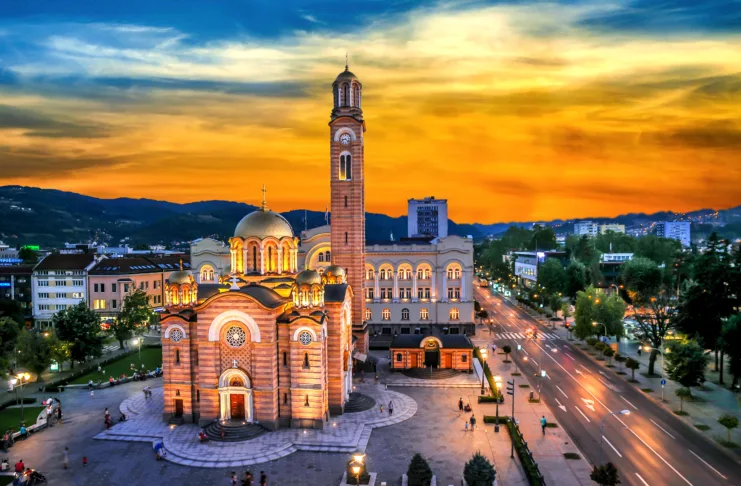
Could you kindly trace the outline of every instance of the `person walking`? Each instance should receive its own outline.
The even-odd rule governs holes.
[[[464,406],[462,398],[462,396],[459,400],[458,404],[459,412],[463,412],[464,408]]]
[[[545,417],[543,415],[540,421],[542,429],[542,434],[545,435],[546,425],[547,427],[547,421]]]
[[[468,420],[466,420],[465,425],[465,432],[467,432],[469,427],[469,423]]]
[[[230,477],[231,485],[233,486],[237,486],[238,484],[238,480],[236,472],[233,471],[231,474],[231,479]]]
[[[68,451],[70,450],[66,446],[63,452],[63,465],[64,469],[68,469],[69,458]]]
[[[253,486],[253,483],[254,479],[252,474],[250,471],[246,471],[244,475],[244,478],[242,482],[242,486]]]
[[[56,412],[57,414],[57,423],[61,424],[63,415],[61,407],[61,405],[60,404],[57,408]]]
[[[475,430],[476,420],[475,416],[473,414],[470,419],[471,425],[471,430],[473,431]]]
[[[388,406],[389,415],[391,416],[393,413],[393,403],[390,399]]]
[[[47,422],[47,427],[51,427],[53,426],[52,422],[53,416],[53,408],[51,404],[47,406],[46,411]]]
[[[268,483],[267,476],[264,471],[261,471],[260,476],[260,485],[258,486],[267,486]]]

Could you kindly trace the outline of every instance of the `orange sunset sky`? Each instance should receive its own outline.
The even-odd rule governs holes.
[[[741,204],[741,34],[725,27],[719,11],[717,20],[689,9],[682,18],[639,22],[661,13],[649,2],[492,3],[488,2],[407,2],[388,8],[374,1],[343,18],[332,6],[297,2],[278,12],[265,4],[248,13],[225,8],[199,12],[168,1],[151,5],[136,1],[111,9],[85,9],[87,2],[59,3],[55,11],[35,12],[33,6],[19,6],[0,21],[0,185],[19,184],[73,191],[100,197],[141,197],[181,202],[222,199],[258,204],[265,183],[271,210],[324,209],[329,202],[329,122],[332,80],[344,68],[345,52],[349,52],[350,68],[363,82],[366,131],[366,211],[398,215],[406,212],[406,199],[431,195],[449,200],[450,218],[458,222],[530,221],[710,207],[719,209]]]

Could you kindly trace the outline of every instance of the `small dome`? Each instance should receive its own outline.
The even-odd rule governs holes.
[[[189,270],[179,270],[171,273],[167,280],[171,284],[175,284],[180,285],[188,283],[191,283],[192,277],[192,272]]]
[[[359,81],[356,75],[348,70],[346,66],[345,70],[338,75],[335,81],[335,83],[343,81],[353,81],[351,80]]]
[[[277,213],[269,210],[260,209],[245,216],[237,225],[234,232],[234,236],[243,238],[254,237],[262,238],[271,237],[281,238],[284,237],[293,237],[294,234],[290,224],[284,217]]]
[[[296,282],[297,286],[306,285],[322,284],[321,275],[317,271],[313,270],[305,270],[296,275]]]
[[[333,264],[327,267],[324,271],[324,275],[329,278],[334,278],[345,279],[346,275],[345,269],[339,266]]]

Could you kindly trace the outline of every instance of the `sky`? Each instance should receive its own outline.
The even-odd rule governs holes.
[[[104,198],[133,197],[183,202],[220,199],[259,204],[265,183],[271,210],[324,209],[329,203],[329,117],[332,106],[331,82],[343,69],[347,52],[350,68],[363,83],[363,109],[366,122],[365,147],[366,211],[404,215],[408,198],[430,196],[448,199],[450,217],[458,223],[551,220],[666,210],[720,209],[741,204],[741,2],[733,0],[646,0],[539,2],[361,0],[155,0],[37,0],[33,2],[3,0],[0,16],[0,185],[17,184],[72,191]]]

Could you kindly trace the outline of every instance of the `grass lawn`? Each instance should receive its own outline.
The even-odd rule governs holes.
[[[21,412],[21,408],[6,408],[0,412],[0,429],[3,433],[12,427],[17,432],[20,426]],[[24,406],[24,420],[27,426],[34,425],[39,414],[46,407],[33,406]]]
[[[131,375],[130,365],[133,362],[139,371],[143,362],[145,370],[151,370],[162,365],[162,347],[148,347],[141,350],[141,360],[139,360],[139,353],[136,352],[106,365],[102,368],[106,375],[101,375],[95,370],[70,382],[72,384],[87,384],[91,379],[96,383],[100,380],[106,381],[111,375],[115,378],[120,377],[122,373],[126,373],[127,377]]]

